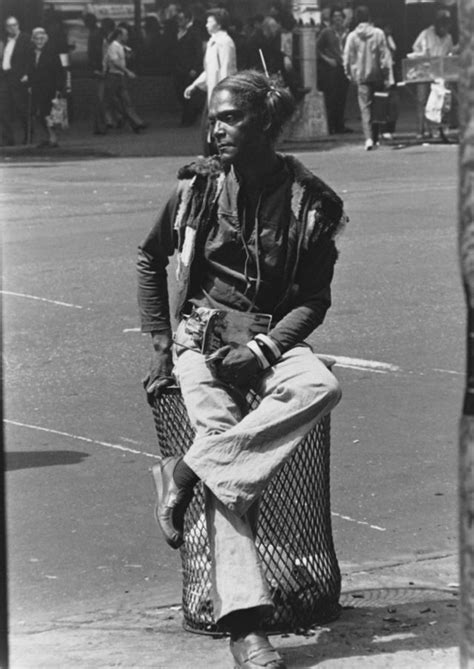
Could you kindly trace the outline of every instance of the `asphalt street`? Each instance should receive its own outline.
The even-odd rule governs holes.
[[[109,607],[152,594],[158,607],[180,602],[180,558],[165,546],[153,523],[153,486],[148,469],[156,461],[157,445],[151,415],[140,384],[148,363],[150,341],[138,331],[135,268],[136,247],[151,226],[156,211],[164,201],[183,158],[162,157],[13,163],[3,168],[3,305],[10,600],[13,627],[89,609],[96,602]],[[461,409],[464,360],[464,307],[456,254],[456,146],[421,146],[398,151],[385,148],[367,155],[357,146],[302,153],[301,159],[344,197],[350,222],[339,243],[341,252],[334,281],[333,305],[323,326],[310,338],[317,352],[335,356],[339,364],[334,369],[343,386],[343,400],[333,414],[331,456],[333,531],[342,570],[415,558],[456,554],[457,424]]]

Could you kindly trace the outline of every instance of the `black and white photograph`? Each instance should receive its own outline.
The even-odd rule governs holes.
[[[474,669],[474,0],[0,0],[0,170],[2,375],[0,473],[0,669]]]

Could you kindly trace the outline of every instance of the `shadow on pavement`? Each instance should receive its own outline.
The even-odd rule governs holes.
[[[434,651],[456,647],[458,643],[458,609],[457,592],[418,588],[382,588],[342,594],[341,601],[343,609],[340,619],[305,635],[305,643],[300,645],[284,646],[284,657],[294,669],[311,668],[324,661],[356,657],[365,657],[423,650]],[[315,643],[309,642],[309,637],[314,634]]]
[[[33,468],[53,466],[79,464],[90,455],[82,452],[63,450],[59,451],[26,451],[8,452],[4,454],[5,462],[5,470],[10,471]]]

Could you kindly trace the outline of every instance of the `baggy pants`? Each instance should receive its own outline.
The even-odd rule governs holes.
[[[375,142],[378,142],[379,130],[379,124],[372,122],[372,109],[375,92],[383,90],[383,84],[379,83],[359,83],[357,86],[358,101],[361,117],[362,128],[365,140],[371,139]]]
[[[184,459],[205,484],[205,509],[211,556],[214,615],[217,622],[235,610],[259,607],[262,614],[268,613],[273,606],[255,543],[256,517],[259,497],[271,479],[295,450],[299,443],[315,424],[337,404],[341,395],[338,381],[307,345],[297,346],[285,353],[275,365],[259,375],[253,387],[262,399],[256,409],[244,415],[228,387],[216,379],[206,364],[205,357],[198,351],[178,346],[194,347],[192,339],[186,332],[182,321],[175,336],[175,374],[179,382],[190,421],[196,431],[196,437]]]

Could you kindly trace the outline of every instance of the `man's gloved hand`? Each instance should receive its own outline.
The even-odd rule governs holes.
[[[255,356],[247,346],[238,344],[233,344],[222,347],[213,353],[211,357],[211,362],[218,378],[224,382],[239,387],[246,387],[252,378],[256,376],[261,370],[260,366]]]
[[[173,366],[171,348],[171,340],[169,334],[152,334],[154,348],[150,364],[149,372],[143,381],[143,384],[147,394],[148,403],[153,406],[155,400],[164,388],[175,383],[175,379],[172,375],[172,370]]]

